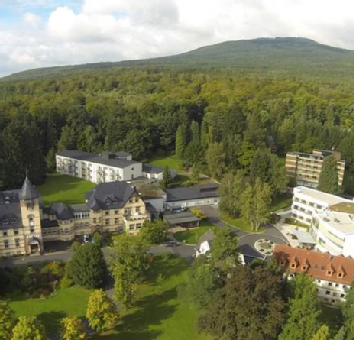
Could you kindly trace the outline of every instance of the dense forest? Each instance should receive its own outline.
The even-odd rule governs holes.
[[[342,81],[303,77],[295,73],[291,76],[272,76],[267,72],[240,72],[234,68],[216,68],[194,69],[147,66],[126,67],[85,71],[66,76],[33,80],[0,82],[0,139],[1,177],[5,188],[17,187],[22,183],[26,168],[35,185],[44,181],[46,172],[55,169],[54,156],[58,149],[78,149],[92,152],[123,149],[131,152],[136,160],[146,160],[153,156],[177,152],[188,166],[198,165],[217,178],[230,171],[239,170],[246,174],[250,172],[251,162],[257,150],[268,150],[281,158],[290,150],[311,152],[313,148],[338,149],[346,160],[348,169],[347,190],[351,192],[350,177],[354,170],[354,133],[352,129],[354,121],[354,82],[349,79]]]

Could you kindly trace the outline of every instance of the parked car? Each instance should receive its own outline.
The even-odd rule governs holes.
[[[166,242],[166,246],[169,247],[175,247],[179,245],[180,244],[176,241],[174,240],[170,240]]]

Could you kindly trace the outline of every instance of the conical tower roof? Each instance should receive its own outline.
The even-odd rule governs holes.
[[[36,189],[33,186],[27,176],[26,176],[25,180],[21,189],[19,193],[19,199],[22,200],[31,200],[38,199],[40,196]]]

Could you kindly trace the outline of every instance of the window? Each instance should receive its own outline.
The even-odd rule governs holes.
[[[130,225],[129,228],[129,230],[134,230],[135,228],[135,226],[134,225]]]
[[[109,215],[109,210],[106,210],[105,213],[106,216]]]
[[[140,214],[141,210],[141,207],[136,207],[136,213]]]
[[[125,209],[125,215],[131,215],[131,209]]]
[[[131,170],[134,171],[134,167],[132,167]]]
[[[328,286],[332,286],[333,285],[330,281],[328,284]]]
[[[8,231],[6,230],[4,231],[3,232],[3,236],[8,236]]]
[[[137,229],[141,229],[142,225],[141,223],[137,224],[136,227]]]
[[[109,225],[109,219],[105,219],[105,225]]]
[[[20,247],[20,239],[15,239],[15,245],[17,248]]]
[[[296,267],[296,263],[291,263],[291,268],[295,268]]]
[[[93,223],[96,223],[96,218],[93,218]]]
[[[9,247],[9,242],[10,241],[6,240],[5,239],[4,244],[5,249],[8,249]]]
[[[16,218],[12,218],[11,221],[12,225],[13,224],[17,223],[17,219]]]
[[[137,196],[135,199],[136,204],[138,201],[139,203],[139,198]]]
[[[345,296],[346,295],[342,293],[340,296],[342,297],[340,298],[344,298]]]
[[[33,227],[31,227],[30,232],[33,233],[35,232],[33,231],[35,231]]]
[[[335,287],[339,287],[339,283],[338,285],[336,282]]]
[[[117,211],[116,209],[114,213],[116,214],[114,215],[116,215],[120,214],[119,213],[118,209]]]
[[[342,278],[343,275],[340,271],[338,274],[338,278]]]
[[[326,274],[328,276],[332,276],[332,271],[330,270],[328,270]]]
[[[119,220],[118,218],[115,218],[115,222],[113,223],[118,224]]]
[[[336,294],[335,292],[331,295],[336,296],[337,296],[337,292]]]
[[[331,292],[327,290],[325,293],[327,295],[331,294],[329,293]]]
[[[3,225],[7,225],[8,224],[8,220],[7,219],[3,219],[2,222]]]
[[[18,229],[14,229],[14,235],[18,235],[19,233]]]

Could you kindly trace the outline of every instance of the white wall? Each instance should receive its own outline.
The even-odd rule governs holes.
[[[214,197],[216,198],[208,198],[196,200],[186,200],[182,201],[170,202],[166,201],[165,206],[165,208],[169,210],[172,209],[185,208],[197,206],[208,205],[216,205],[219,203],[220,199],[219,197]]]

